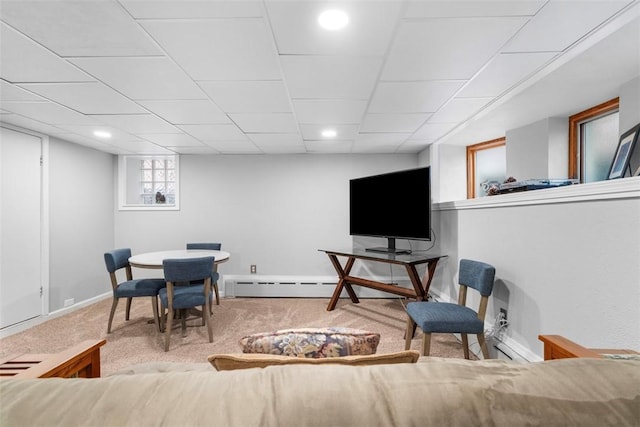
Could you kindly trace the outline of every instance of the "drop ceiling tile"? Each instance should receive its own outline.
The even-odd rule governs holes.
[[[352,152],[353,144],[352,140],[319,141],[316,140],[309,141],[305,141],[306,150],[310,153],[320,153],[343,154],[348,154]]]
[[[469,79],[498,52],[501,47],[527,22],[528,18],[520,17],[506,17],[502,18],[470,18],[428,19],[416,21],[406,21],[400,26],[382,73],[381,80],[424,80],[447,79]]]
[[[329,126],[334,125],[359,123],[365,110],[367,102],[359,100],[293,100],[294,108],[297,119],[300,123],[309,124],[324,124]]]
[[[538,52],[536,53],[510,54],[499,54],[457,94],[457,97],[481,97],[498,96],[517,84],[527,77],[538,70],[558,54],[551,52]]]
[[[48,99],[70,108],[81,112],[85,114],[127,114],[146,113],[142,108],[130,100],[101,83],[95,82],[83,82],[79,83],[26,83],[19,86],[38,94]]]
[[[85,138],[109,145],[120,142],[139,140],[140,139],[118,128],[101,123],[98,123],[94,125],[75,125],[71,124],[63,125],[58,125],[59,128],[66,132],[71,132]],[[100,138],[94,135],[94,131],[102,131],[109,132],[112,136],[109,138]]]
[[[205,94],[189,76],[167,57],[103,57],[101,58],[72,58],[68,60],[101,81],[128,97],[135,100],[190,99],[206,99]]]
[[[292,55],[286,55],[280,57],[290,96],[294,98],[337,99],[368,99],[373,91],[382,63],[382,57],[328,56]]]
[[[408,82],[380,82],[371,100],[368,113],[427,113],[434,112],[444,104],[448,99],[452,97],[455,93],[466,82],[458,80],[447,81],[444,80],[440,81]]]
[[[278,49],[280,54],[312,54],[316,55],[337,54],[383,55],[386,51],[392,36],[403,6],[402,2],[389,1],[381,2],[342,2],[339,7],[349,15],[349,23],[345,28],[339,31],[326,31],[318,25],[318,16],[325,10],[329,8],[332,4],[318,1],[299,2],[279,1],[266,1],[266,6]]]
[[[359,134],[352,148],[352,152],[357,153],[386,153],[395,152],[410,135],[411,134]]]
[[[549,1],[539,12],[507,45],[501,52],[509,52],[562,51],[589,33],[594,28],[603,23],[631,1],[628,0],[591,1],[585,0],[578,1]]]
[[[257,146],[261,148],[268,145],[275,145],[302,146],[302,139],[300,135],[287,133],[288,134],[275,134],[269,133],[267,134],[252,134],[248,135],[249,139],[254,142]]]
[[[137,24],[117,2],[104,1],[2,1],[2,20],[24,33],[39,43],[61,56],[111,56],[160,55],[160,51]]]
[[[238,127],[245,133],[298,133],[298,125],[292,113],[252,113],[248,114],[238,113],[233,113],[228,115]]]
[[[68,124],[100,124],[97,120],[60,105],[50,102],[18,102],[11,101],[2,103],[2,108],[13,113],[19,114],[31,119],[53,125]]]
[[[429,113],[397,114],[388,113],[381,114],[372,113],[365,116],[359,131],[362,133],[387,133],[406,132],[413,133],[432,115]]]
[[[322,132],[327,129],[330,129],[336,131],[336,137],[332,139],[347,140],[354,140],[360,126],[356,124],[348,125],[336,125],[308,124],[301,124],[300,127],[303,139],[309,141],[314,140],[331,141],[322,136]]]
[[[223,1],[219,0],[213,1],[191,0],[176,1],[156,0],[120,0],[120,2],[135,19],[155,19],[216,18],[255,17],[259,17],[263,16],[264,12],[261,2],[257,1]]]
[[[208,125],[180,125],[179,128],[201,141],[212,141],[225,140],[229,141],[246,140],[247,138],[235,124],[212,124]]]
[[[166,147],[171,151],[179,154],[194,155],[203,155],[201,154],[208,155],[219,154],[219,152],[213,148],[206,145],[196,147],[187,146],[179,147]]]
[[[163,147],[170,147],[193,146],[198,147],[202,145],[200,141],[193,137],[189,135],[183,134],[146,134],[142,136],[146,140]]]
[[[141,24],[175,61],[195,80],[281,80],[281,72],[271,34],[263,19],[221,19],[217,20],[153,21],[140,21]]]
[[[113,154],[133,154],[129,151],[95,139],[72,133],[65,133],[60,135],[53,135],[56,137],[63,140],[74,143],[97,150]]]
[[[410,139],[406,141],[401,145],[400,145],[397,151],[399,153],[418,153],[425,149],[435,141],[433,140],[414,140]]]
[[[46,100],[39,96],[31,93],[26,90],[15,85],[11,84],[4,80],[0,80],[0,107],[3,101],[22,101],[43,102],[47,102]]]
[[[117,142],[110,144],[116,147],[126,150],[132,153],[141,154],[171,154],[173,153],[170,149],[163,147],[157,145],[148,141],[142,140],[135,140],[133,141],[129,141]]]
[[[11,113],[6,113],[3,111],[0,116],[0,120],[3,122],[45,134],[50,135],[58,133],[63,132],[63,130],[45,123],[40,122],[17,114]]]
[[[169,122],[176,125],[187,124],[218,124],[231,123],[227,115],[218,108],[214,103],[208,100],[172,100],[150,101],[139,101],[138,103]]]
[[[283,81],[229,81],[219,82],[203,81],[199,83],[202,88],[221,109],[227,113],[264,113],[271,112],[275,113],[286,112],[291,112],[291,108],[288,96]]]
[[[260,154],[261,152],[259,148],[255,144],[249,140],[241,141],[238,140],[234,141],[206,141],[205,144],[211,147],[219,152],[223,154]]]
[[[459,123],[480,111],[483,107],[493,100],[493,98],[457,98],[453,99],[430,117],[429,123],[435,124],[438,123]]]
[[[26,82],[54,82],[77,81],[91,81],[95,80],[68,62],[1,22],[0,23],[0,77],[8,81],[17,83]],[[3,2],[2,8],[4,20],[4,8],[7,2]]]
[[[430,140],[436,140],[441,137],[445,135],[452,130],[455,126],[455,124],[447,123],[426,123],[411,136],[411,140],[419,139]]]
[[[535,14],[548,0],[537,0],[529,1],[525,0],[511,1],[506,0],[470,1],[457,0],[435,1],[412,1],[408,2],[408,7],[404,18],[426,18],[449,17],[475,17],[508,16],[530,16]]]
[[[134,135],[141,134],[164,133],[183,133],[180,129],[151,114],[142,114],[120,115],[115,114],[113,115],[92,115],[92,117],[99,121]]]

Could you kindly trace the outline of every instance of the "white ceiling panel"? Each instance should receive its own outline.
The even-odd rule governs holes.
[[[413,140],[436,140],[451,131],[456,125],[455,123],[426,123],[418,129],[418,131],[414,133],[410,139]]]
[[[50,102],[16,102],[10,101],[8,102],[2,102],[2,108],[8,111],[25,116],[34,120],[53,125],[66,124],[100,124],[97,120],[60,105]]]
[[[201,141],[210,141],[225,140],[229,141],[246,140],[247,136],[234,124],[206,124],[202,125],[180,125],[179,127],[187,133],[200,140]]]
[[[246,114],[240,113],[230,113],[229,116],[238,127],[245,133],[298,133],[298,125],[292,113],[250,113]]]
[[[213,1],[191,0],[174,1],[158,0],[119,0],[131,15],[138,19],[142,18],[147,19],[173,19],[196,18],[224,18],[247,17],[259,17],[263,16],[263,8],[261,2],[257,1],[236,1],[238,0],[227,1],[217,0]]]
[[[319,26],[318,17],[323,11],[337,7],[336,3],[325,1],[296,1],[267,0],[266,5],[279,53],[284,54],[343,55],[381,55],[385,54],[400,16],[403,6],[402,2],[390,1],[361,2],[357,1],[344,2],[338,5],[349,17],[349,24],[342,31],[327,31]]]
[[[319,56],[301,55],[285,55],[280,58],[291,98],[313,98],[318,99],[322,98],[329,99],[333,98],[348,99],[368,99],[374,89],[382,63],[382,57]]]
[[[387,153],[391,152],[395,153],[409,135],[409,134],[400,135],[402,134],[366,134],[362,135],[359,135],[352,147],[352,152],[357,153]]]
[[[88,147],[98,150],[103,151],[114,154],[133,154],[131,151],[100,141],[94,138],[90,138],[85,136],[73,133],[63,133],[61,134],[52,135],[55,137],[58,137],[67,141],[71,142]]]
[[[203,144],[195,138],[189,135],[185,134],[145,134],[143,138],[158,145],[165,147],[173,147],[194,146],[198,147]]]
[[[537,53],[507,54],[499,54],[471,81],[457,94],[457,97],[494,97],[501,94],[541,68],[545,64],[555,57],[557,53],[551,52],[539,52]]]
[[[403,153],[418,153],[426,148],[436,140],[412,140],[410,139],[405,141],[402,145],[401,144],[396,152]]]
[[[15,85],[9,83],[4,80],[0,80],[0,106],[3,101],[25,101],[42,102],[46,102],[45,99],[37,95],[31,93]]]
[[[81,81],[90,81],[95,80],[85,73],[66,61],[3,23],[0,23],[0,77],[11,82],[58,82]],[[6,2],[2,3],[2,11],[3,13]],[[4,19],[4,12],[2,18]]]
[[[10,124],[35,131],[43,133],[43,134],[52,135],[63,132],[60,128],[31,119],[17,114],[11,113],[7,113],[3,110],[0,116],[1,121]]]
[[[181,133],[181,130],[152,114],[139,114],[123,115],[113,114],[111,115],[93,115],[92,117],[99,121],[123,130],[134,135],[139,134],[166,133]]]
[[[305,145],[307,152],[314,153],[348,154],[352,152],[353,142],[348,140],[324,141],[319,141],[313,140],[311,141],[305,141]]]
[[[72,124],[62,125],[57,126],[65,132],[71,132],[81,136],[81,137],[109,145],[131,141],[139,140],[141,139],[118,128],[105,124],[101,123],[97,125],[76,125]],[[98,130],[108,132],[111,134],[111,138],[101,138],[94,135],[94,131]]]
[[[604,22],[632,1],[630,0],[597,0],[593,1],[549,1],[541,10],[503,50],[503,52],[523,52],[562,51],[586,35],[595,28]]]
[[[302,145],[302,139],[299,135],[295,134],[251,134],[249,136],[250,140],[254,142],[257,146],[261,147],[265,145]]]
[[[336,137],[332,139],[349,140],[354,140],[358,132],[359,125],[331,125],[331,126],[320,124],[301,124],[300,129],[304,140],[326,140],[326,138],[322,136],[322,132],[326,130],[332,130],[336,132]]]
[[[313,124],[326,124],[330,125],[351,124],[360,122],[366,107],[366,101],[352,100],[293,100],[294,108],[297,118],[300,123]]]
[[[271,35],[263,19],[216,19],[214,20],[141,21],[141,24],[164,49],[194,80],[280,80],[282,76]]]
[[[454,98],[430,117],[428,121],[430,123],[458,123],[468,118],[490,102],[494,98]]]
[[[101,83],[95,82],[81,82],[79,83],[29,83],[21,84],[20,86],[43,97],[80,112],[81,111],[85,114],[127,114],[146,113],[140,106]]]
[[[206,82],[204,81],[199,83],[202,88],[221,109],[228,113],[247,113],[270,112],[276,113],[285,112],[291,112],[290,101],[284,85],[282,81],[260,81]]]
[[[103,57],[99,58],[72,58],[68,60],[85,71],[131,99],[138,100],[189,99],[206,99],[205,95],[195,82],[173,62],[167,57]]]
[[[428,113],[437,111],[446,101],[454,95],[456,91],[462,87],[465,81],[450,81],[403,82],[383,82],[379,84],[375,92],[368,110],[369,113]]]
[[[247,139],[248,140],[242,141],[205,141],[205,144],[210,147],[223,154],[260,154],[261,152],[259,148],[251,141]]]
[[[69,56],[112,56],[159,55],[160,51],[120,5],[115,1],[96,0],[92,1],[2,1],[2,20],[14,27],[62,57]]]
[[[538,12],[548,0],[535,0],[531,1],[525,0],[464,0],[422,1],[409,1],[405,17],[410,18],[436,18],[459,17],[480,17],[503,16],[531,16]]]
[[[133,141],[113,142],[109,144],[120,149],[126,150],[131,153],[146,154],[173,154],[172,150],[159,146],[148,141],[140,140]]]
[[[167,147],[167,149],[179,154],[195,155],[199,155],[203,154],[207,155],[218,154],[221,152],[207,145],[203,145],[201,146],[189,146],[171,147]]]
[[[412,114],[394,114],[388,113],[386,114],[367,114],[364,119],[360,128],[360,132],[365,133],[389,133],[405,132],[413,133],[432,115],[428,113]]]
[[[227,115],[217,106],[208,99],[206,100],[172,100],[150,101],[139,101],[139,104],[171,123],[176,125],[183,124],[218,124],[231,123]]]
[[[472,18],[428,19],[417,21],[405,21],[400,27],[382,74],[382,80],[423,80],[446,79],[469,79],[500,50],[503,45],[527,22],[528,18],[520,17],[507,17],[503,18]]]

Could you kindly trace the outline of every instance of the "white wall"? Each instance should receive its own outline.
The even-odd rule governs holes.
[[[584,184],[580,190],[598,189],[596,193],[577,199],[562,199],[575,190],[569,187],[545,190],[547,199],[536,202],[501,206],[502,201],[525,196],[515,195],[498,196],[486,201],[475,200],[440,205],[440,239],[443,253],[449,254],[446,268],[432,286],[432,292],[455,300],[455,276],[459,258],[470,258],[490,263],[496,267],[496,283],[486,319],[492,322],[501,307],[507,308],[510,325],[505,336],[519,347],[542,356],[542,347],[537,338],[538,334],[561,334],[586,346],[640,349],[640,248],[640,177],[625,181]],[[626,193],[619,198],[605,198],[618,191]]]
[[[54,311],[64,307],[64,300],[73,298],[77,303],[111,291],[111,287],[104,263],[103,253],[114,248],[114,181],[113,170],[114,156],[55,138],[50,138],[49,149],[49,160],[50,265],[49,310]]]
[[[256,264],[259,275],[336,275],[325,254],[317,251],[323,248],[332,249],[351,246],[352,242],[348,227],[348,179],[379,173],[418,167],[418,158],[415,154],[396,155],[351,155],[181,156],[180,166],[181,211],[118,211],[115,216],[116,247],[131,247],[134,253],[181,248],[189,241],[221,241],[224,249],[232,253],[231,259],[220,267],[221,274],[248,274],[250,264]],[[392,199],[380,194],[380,207],[387,207]]]

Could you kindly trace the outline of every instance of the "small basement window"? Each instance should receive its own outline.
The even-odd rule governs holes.
[[[119,156],[118,170],[119,184],[119,210],[179,210],[178,183],[179,173],[179,157],[175,155],[152,155],[144,156]]]

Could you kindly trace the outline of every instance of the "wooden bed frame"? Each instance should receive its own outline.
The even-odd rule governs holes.
[[[48,378],[53,377],[70,378],[74,377],[85,378],[95,378],[100,377],[100,348],[107,342],[103,340],[89,340],[56,354],[25,354],[0,360],[0,378]]]
[[[551,360],[569,358],[602,358],[606,355],[639,355],[639,353],[633,350],[623,349],[604,349],[586,348],[560,335],[539,335],[538,339],[544,343],[544,360]]]

